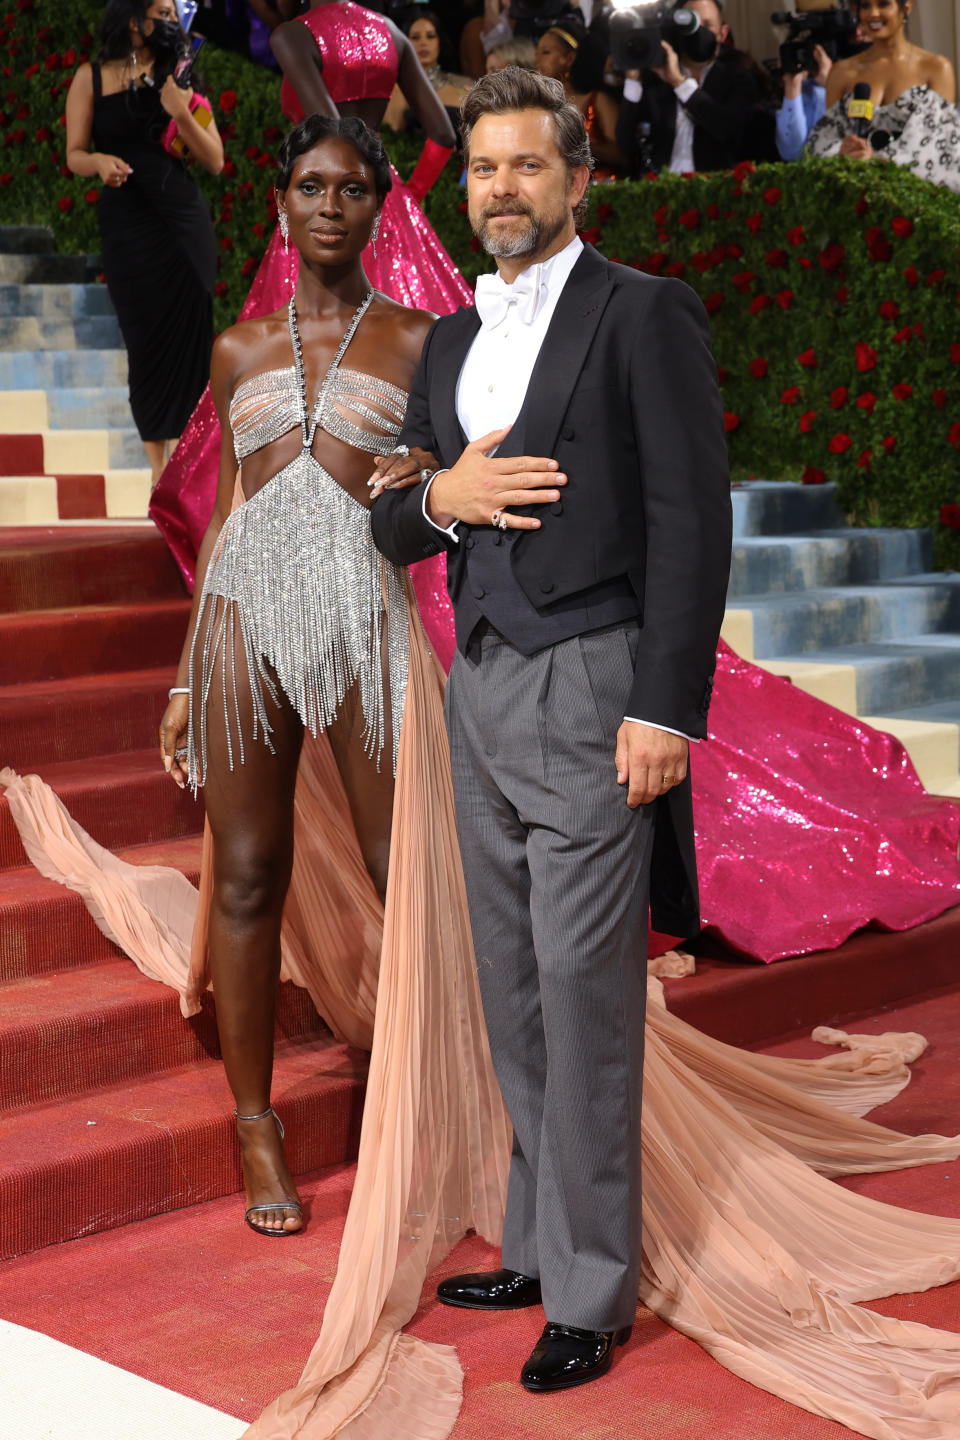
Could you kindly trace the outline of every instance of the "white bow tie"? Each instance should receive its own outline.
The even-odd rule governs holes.
[[[530,325],[535,319],[546,291],[542,278],[542,266],[538,264],[521,273],[512,284],[507,284],[498,273],[481,275],[477,280],[475,294],[476,306],[483,328],[494,329],[504,321],[513,308],[520,322]]]

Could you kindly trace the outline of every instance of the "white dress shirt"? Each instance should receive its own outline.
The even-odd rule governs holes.
[[[680,174],[694,172],[696,168],[694,157],[694,121],[687,108],[687,102],[697,90],[711,68],[712,62],[702,68],[699,81],[688,73],[680,85],[673,88],[677,99],[675,136],[668,168],[671,173]],[[643,82],[629,77],[624,83],[623,98],[632,103],[639,103],[643,95]]]
[[[497,290],[508,302],[497,310],[504,315],[494,324],[482,324],[463,362],[456,388],[456,413],[468,442],[513,423],[520,412],[538,356],[565,284],[584,247],[577,235],[562,250],[522,272],[516,281],[521,293],[512,296],[513,286],[498,283]],[[447,529],[435,524],[427,510],[428,484],[423,495],[423,514],[432,525],[458,542],[457,523]],[[653,726],[687,738],[683,733],[661,725]],[[624,717],[637,723],[649,723],[630,716]]]

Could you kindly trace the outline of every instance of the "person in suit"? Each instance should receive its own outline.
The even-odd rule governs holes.
[[[617,127],[617,144],[636,170],[640,160],[639,126],[649,124],[653,169],[681,174],[731,168],[742,158],[777,158],[775,153],[759,153],[755,133],[758,123],[758,107],[764,98],[759,69],[746,54],[728,47],[729,27],[724,20],[722,0],[686,0],[686,8],[697,11],[704,29],[715,37],[712,53],[700,61],[680,56],[667,40],[663,42],[666,63],[650,70],[627,72]]]
[[[458,641],[445,699],[457,819],[486,1022],[497,1076],[515,1130],[500,1271],[446,1280],[437,1293],[448,1304],[492,1310],[544,1303],[547,1325],[520,1378],[532,1390],[554,1390],[604,1374],[635,1316],[640,1248],[640,1117],[648,912],[656,928],[684,936],[696,928],[698,908],[688,746],[704,737],[730,558],[731,513],[722,410],[705,312],[691,289],[608,262],[575,234],[592,163],[583,118],[556,80],[512,67],[480,78],[463,103],[470,223],[499,270],[477,282],[477,305],[436,321],[427,338],[399,440],[430,460],[420,484],[391,490],[385,464],[371,518],[376,546],[399,565],[445,550]]]

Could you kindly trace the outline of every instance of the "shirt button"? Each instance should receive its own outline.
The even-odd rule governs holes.
[[[470,536],[466,541],[466,547],[470,549],[474,548],[476,542],[474,537]]]
[[[477,599],[483,598],[486,593],[484,587],[480,585],[476,585],[472,587],[472,595]]]

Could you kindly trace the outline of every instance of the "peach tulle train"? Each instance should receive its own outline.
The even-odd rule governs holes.
[[[411,606],[411,663],[398,766],[387,904],[381,907],[362,862],[340,778],[326,741],[306,742],[297,781],[295,874],[284,915],[283,974],[306,988],[335,1033],[372,1050],[357,1171],[334,1284],[316,1343],[297,1386],[274,1401],[247,1433],[247,1440],[440,1440],[452,1432],[461,1401],[462,1375],[455,1351],[403,1334],[432,1265],[470,1228],[497,1240],[506,1181],[509,1132],[490,1062],[481,1014],[456,837],[442,706],[443,679]],[[849,1047],[815,1061],[789,1061],[740,1051],[703,1035],[665,1010],[661,982],[650,978],[643,1116],[644,1208],[641,1301],[746,1381],[879,1440],[955,1440],[960,1431],[960,1337],[862,1310],[856,1302],[939,1285],[960,1277],[960,1222],[897,1210],[834,1185],[830,1177],[940,1162],[960,1156],[960,1138],[902,1136],[859,1118],[909,1083],[908,1063],[925,1048],[920,1036],[847,1037],[832,1030],[816,1037]],[[42,872],[82,893],[97,923],[148,975],[178,989],[184,1014],[194,1013],[207,980],[204,937],[213,850],[206,836],[200,894],[176,872],[122,863],[84,834],[38,776],[0,775],[28,854]]]

